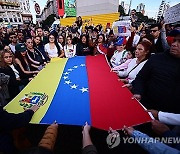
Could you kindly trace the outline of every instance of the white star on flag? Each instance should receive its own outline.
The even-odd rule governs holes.
[[[73,83],[69,80],[64,82],[66,83],[64,84],[66,84],[70,85],[68,84]]]
[[[68,69],[68,71],[73,71],[73,69]]]
[[[64,78],[63,76],[64,80],[68,79],[68,76],[64,76]]]
[[[73,84],[71,87],[71,89],[77,89],[78,85]]]
[[[84,64],[79,65],[82,67],[83,67],[86,65]]]
[[[88,88],[81,87],[83,88],[79,90],[83,91],[82,92],[82,93],[87,92],[88,92]]]
[[[75,69],[79,67],[77,66],[72,67],[75,68]]]
[[[64,75],[68,75],[69,73],[70,72],[65,72]]]

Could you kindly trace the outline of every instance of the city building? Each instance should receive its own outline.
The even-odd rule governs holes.
[[[98,0],[100,1],[96,0],[76,0],[76,6],[77,16],[95,15],[101,14],[105,14],[118,12],[119,0]]]
[[[46,20],[47,18],[48,17],[53,14],[57,17],[59,16],[58,13],[58,4],[57,0],[48,0],[46,4],[46,5],[42,11],[41,16],[41,20]]]
[[[28,22],[32,21],[32,14],[31,16],[30,11],[29,0],[0,0],[0,24],[7,25],[17,25],[22,24],[28,21]]]
[[[19,0],[21,12],[21,16],[22,16],[23,23],[30,23],[32,20],[32,15],[30,11],[30,5],[29,0]]]

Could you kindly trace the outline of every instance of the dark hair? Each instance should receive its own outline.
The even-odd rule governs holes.
[[[149,40],[153,45],[154,43],[154,36],[150,34],[145,35],[142,39],[145,38]]]
[[[97,37],[97,43],[100,35],[101,36],[103,37],[103,44],[105,42],[105,38],[104,34],[98,34]]]
[[[24,60],[24,59],[21,54],[21,52],[17,52],[16,50],[15,54],[15,58],[19,59],[19,60],[21,63],[24,69],[27,71],[26,68],[27,65],[25,61]],[[27,60],[28,63],[30,63],[29,59],[27,55],[27,53],[25,56]]]
[[[158,31],[159,30],[162,28],[161,24],[157,23],[158,24],[152,24],[150,27],[150,29],[157,27],[158,27]]]
[[[82,44],[82,38],[85,37],[86,39],[86,44],[88,47],[89,41],[88,36],[86,34],[82,34],[80,37],[80,41]]]
[[[10,32],[9,34],[9,38],[11,35],[16,35],[15,32]]]
[[[130,10],[136,12],[136,10],[134,9]]]
[[[65,44],[65,39],[63,35],[61,34],[62,35],[58,35],[57,39],[59,39],[59,37],[62,37],[63,39],[63,41],[61,45],[64,46]],[[58,42],[59,44],[59,41]]]
[[[48,41],[50,37],[50,36],[54,36],[54,43],[58,51],[58,56],[60,56],[61,52],[60,46],[59,45],[57,41],[57,37],[55,37],[55,35],[51,33],[48,37]]]

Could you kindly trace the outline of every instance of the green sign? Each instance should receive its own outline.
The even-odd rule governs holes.
[[[65,12],[67,17],[75,17],[76,15],[76,0],[65,0],[64,3],[65,1],[64,5],[65,3]]]

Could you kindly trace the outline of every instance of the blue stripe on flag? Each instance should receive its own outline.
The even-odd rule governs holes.
[[[89,97],[88,80],[86,66],[86,57],[75,57],[70,59],[69,59],[65,67],[61,80],[54,97],[49,108],[47,112],[43,118],[40,123],[53,123],[56,119],[57,123],[63,124],[76,125],[84,125],[86,121],[90,124],[91,124],[90,113],[90,102]]]

